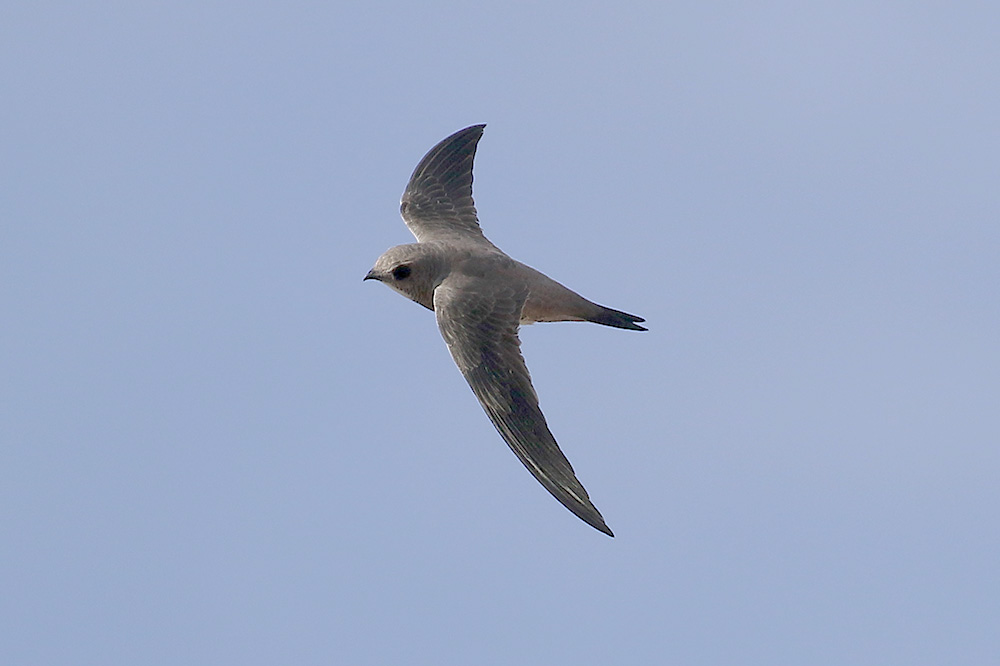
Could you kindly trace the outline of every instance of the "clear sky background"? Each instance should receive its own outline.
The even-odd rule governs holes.
[[[0,13],[0,661],[6,664],[997,664],[1000,655],[1000,7],[988,2],[709,3],[473,2],[175,3],[8,3]],[[398,216],[398,198],[419,157],[447,134],[480,121],[488,124],[477,158],[475,195],[485,233],[500,247],[594,300],[647,318],[648,334],[580,324],[539,324],[522,331],[523,349],[552,429],[617,537],[611,540],[576,519],[539,486],[501,441],[450,359],[431,313],[362,277],[386,248],[413,240]]]

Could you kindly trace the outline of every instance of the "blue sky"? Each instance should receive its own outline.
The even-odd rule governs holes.
[[[0,304],[5,315],[0,332],[0,652],[10,664],[425,664],[985,664],[1000,661],[1000,298],[1000,42],[1000,10],[987,3],[173,3],[26,4],[4,8],[0,27]],[[522,331],[523,349],[550,426],[617,537],[610,540],[573,517],[533,480],[498,437],[448,356],[431,313],[362,278],[385,248],[412,240],[398,216],[398,198],[417,160],[442,137],[479,121],[488,124],[477,156],[475,194],[485,233],[500,247],[596,301],[646,317],[643,335],[583,324],[539,324]]]

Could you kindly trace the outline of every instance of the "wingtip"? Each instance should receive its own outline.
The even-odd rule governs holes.
[[[477,142],[483,133],[486,126],[485,122],[468,126],[455,132],[440,143],[443,144],[453,141],[461,137],[475,135]]]
[[[574,507],[567,504],[560,499],[561,502],[582,520],[595,529],[613,538],[615,536],[604,520],[597,508],[590,503],[588,499],[590,511],[580,511],[578,507]]]

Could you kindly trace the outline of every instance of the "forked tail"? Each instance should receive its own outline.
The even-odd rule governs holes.
[[[587,321],[613,327],[631,330],[646,331],[645,327],[638,325],[638,323],[646,321],[643,318],[621,311],[597,305],[598,311],[591,316],[586,317]]]

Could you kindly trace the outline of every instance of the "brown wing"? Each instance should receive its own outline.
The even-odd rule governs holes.
[[[455,133],[442,141],[429,151],[416,167],[402,196],[400,210],[406,225],[420,242],[436,239],[462,237],[466,239],[485,240],[479,225],[472,195],[473,163],[477,144],[482,135],[485,125],[474,125]]]
[[[601,532],[613,536],[548,428],[519,347],[518,322],[527,291],[510,286],[491,286],[467,280],[462,285],[450,285],[447,279],[434,293],[434,306],[440,330],[456,363],[491,420],[503,438],[525,466],[550,493],[577,516]]]

